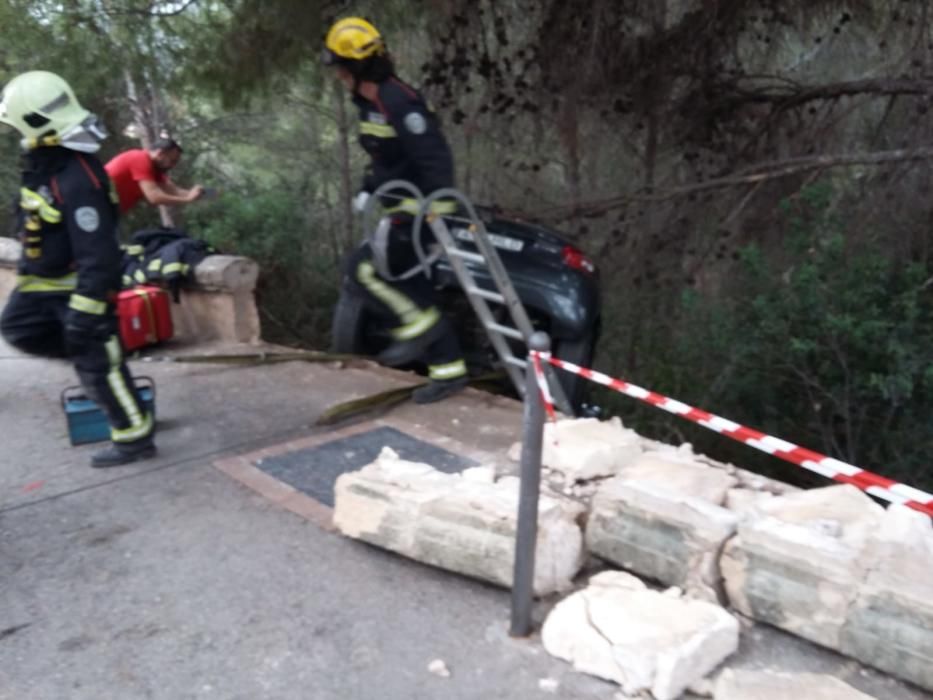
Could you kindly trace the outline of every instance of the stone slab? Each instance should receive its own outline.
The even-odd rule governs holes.
[[[620,476],[628,482],[654,486],[674,494],[705,501],[711,504],[720,505],[725,504],[727,492],[738,484],[738,480],[723,469],[712,467],[688,457],[679,457],[673,453],[648,452],[636,459],[623,469]]]
[[[591,419],[568,419],[545,423],[542,461],[545,466],[562,474],[567,482],[572,482],[613,476],[629,465],[642,454],[641,439],[636,432],[624,428],[618,417],[605,422]]]
[[[648,590],[640,580],[622,572],[605,572],[592,578],[589,586],[558,603],[546,619],[542,631],[542,640],[548,652],[571,663],[576,670],[616,682],[625,694],[632,695],[649,691],[656,700],[675,700],[688,687],[705,676],[738,649],[739,622],[719,606],[681,597],[675,592],[660,593]]]
[[[737,536],[728,542],[720,562],[730,603],[740,612],[832,649],[840,649],[840,634],[866,574],[866,564],[863,554],[869,535],[879,527],[884,510],[854,486],[840,485],[776,497],[756,505],[757,516],[740,522]]]
[[[719,569],[719,557],[724,543],[736,530],[739,518],[736,514],[702,499],[665,489],[652,482],[629,481],[627,475],[613,479],[603,485],[594,498],[586,529],[586,541],[589,552],[628,570],[670,586],[679,586],[706,600],[716,601],[721,598],[721,575]]]
[[[334,524],[342,533],[428,564],[508,587],[512,582],[518,501],[518,479],[509,476],[492,483],[484,479],[442,473],[429,465],[404,461],[388,448],[371,464],[356,472],[342,474],[336,481]],[[534,590],[539,596],[567,589],[583,562],[583,537],[578,522],[584,510],[578,503],[543,493],[540,500]]]
[[[811,673],[781,673],[770,671],[725,670],[717,678],[713,696],[714,700],[877,700],[857,690],[840,680],[828,675]]]

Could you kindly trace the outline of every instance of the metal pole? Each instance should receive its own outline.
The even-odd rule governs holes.
[[[526,386],[524,403],[520,477],[520,487],[513,578],[510,637],[528,637],[532,630],[532,619],[533,589],[537,532],[544,417],[544,410],[532,360],[529,354],[526,370]],[[529,349],[544,352],[550,351],[550,340],[547,334],[539,331],[532,334],[528,342]]]

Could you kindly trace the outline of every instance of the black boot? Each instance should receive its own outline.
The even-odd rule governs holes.
[[[130,443],[113,443],[108,447],[92,455],[91,466],[97,468],[101,468],[124,465],[137,461],[151,458],[156,455],[156,448],[151,437]]]
[[[439,401],[452,395],[464,389],[469,383],[469,377],[460,377],[455,379],[436,381],[433,380],[428,384],[413,391],[412,396],[414,402],[420,404],[425,404]]]
[[[447,332],[447,324],[440,320],[419,336],[409,339],[395,342],[377,356],[379,363],[390,367],[395,367],[411,363],[422,358],[427,349]]]

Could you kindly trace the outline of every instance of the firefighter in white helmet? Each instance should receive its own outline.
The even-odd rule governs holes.
[[[16,218],[17,232],[22,244],[16,286],[0,318],[0,332],[9,344],[29,354],[70,359],[88,395],[102,407],[110,421],[112,445],[92,456],[92,467],[109,467],[154,456],[153,418],[145,409],[124,360],[117,330],[113,301],[121,282],[121,257],[117,237],[117,203],[106,173],[96,154],[106,133],[95,116],[81,106],[67,82],[54,73],[31,70],[12,79],[4,88],[0,102],[0,121],[21,133],[25,155]]]

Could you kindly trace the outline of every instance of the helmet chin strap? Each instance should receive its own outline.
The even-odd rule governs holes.
[[[46,147],[61,146],[61,140],[59,136],[53,133],[53,134],[37,137],[24,137],[20,142],[23,149],[28,151],[41,147]]]

